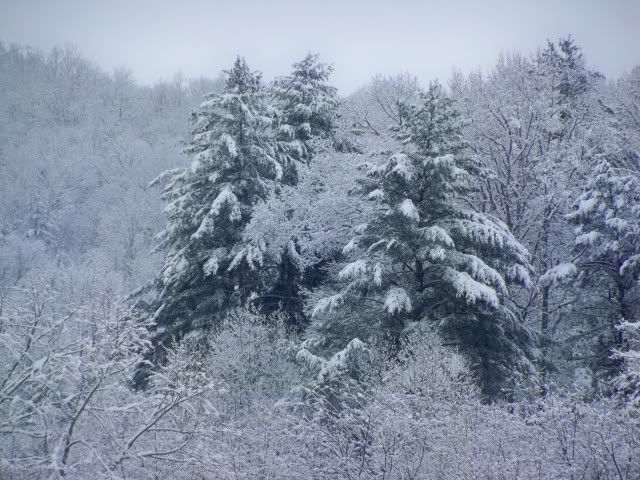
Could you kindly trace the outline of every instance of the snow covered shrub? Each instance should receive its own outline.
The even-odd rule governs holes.
[[[301,425],[293,415],[286,400],[292,387],[302,382],[302,373],[294,358],[294,339],[287,338],[283,318],[266,318],[246,310],[235,310],[225,317],[218,332],[211,334],[201,359],[203,369],[216,387],[204,397],[214,413],[199,420],[207,427],[196,440],[193,450],[203,460],[179,478],[241,478],[245,479],[264,478],[309,478],[305,459],[310,453],[304,451],[307,435],[299,436]]]
[[[427,469],[434,463],[428,460],[428,452],[441,447],[440,438],[446,437],[454,413],[470,405],[480,404],[466,360],[451,349],[443,346],[437,335],[426,326],[422,325],[411,329],[398,358],[390,361],[383,348],[365,345],[357,339],[349,343],[346,348],[326,360],[303,349],[298,353],[298,357],[317,373],[313,380],[304,390],[306,400],[311,408],[305,411],[305,419],[315,434],[315,452],[314,464],[323,466],[321,478],[405,478],[412,472],[413,478],[428,478]]]
[[[195,434],[195,415],[204,409],[198,398],[209,386],[209,381],[195,361],[194,352],[169,351],[170,364],[154,372],[147,392],[136,392],[129,387],[133,374],[149,344],[148,323],[125,316],[125,307],[115,300],[110,276],[78,267],[44,270],[31,275],[8,292],[0,312],[0,456],[3,460],[2,473],[11,478],[48,478],[95,479],[146,475],[150,463],[156,464],[158,470],[172,461],[197,461],[185,452]]]

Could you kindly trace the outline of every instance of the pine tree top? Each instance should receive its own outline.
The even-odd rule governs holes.
[[[224,92],[227,93],[234,93],[238,94],[253,93],[257,92],[261,86],[261,80],[262,74],[258,71],[251,71],[243,57],[237,56],[232,69],[223,71],[227,76]]]
[[[293,69],[292,76],[296,78],[303,79],[308,81],[323,82],[327,82],[333,70],[333,66],[332,65],[320,62],[318,53],[309,53],[301,60],[293,64]],[[329,87],[334,90],[334,87]]]

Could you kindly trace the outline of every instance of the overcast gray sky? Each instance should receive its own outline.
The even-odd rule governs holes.
[[[187,76],[215,76],[230,65],[237,53],[244,55],[251,66],[264,72],[267,79],[288,72],[290,64],[309,51],[316,51],[335,66],[334,82],[344,94],[365,83],[375,73],[413,72],[424,82],[436,77],[446,82],[453,66],[464,71],[490,66],[501,51],[532,52],[548,38],[554,39],[571,33],[583,49],[588,61],[612,79],[640,63],[640,0],[540,0],[536,1],[480,0],[412,0],[315,0],[187,0],[177,1],[155,0],[0,0],[0,41],[25,43],[45,50],[70,42],[76,44],[86,56],[108,70],[121,66],[129,67],[138,81],[150,83],[162,77],[169,78],[178,70]]]

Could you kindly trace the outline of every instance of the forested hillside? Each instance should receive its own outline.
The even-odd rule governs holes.
[[[500,56],[491,70],[422,83],[410,73],[374,76],[355,92],[340,92],[331,84],[332,61],[310,53],[271,82],[241,56],[215,79],[175,77],[149,86],[136,84],[127,70],[104,72],[70,46],[45,53],[21,46],[0,44],[0,479],[610,479],[640,479],[640,65],[618,79],[609,79],[591,67],[577,44],[570,38],[542,44],[538,51]]]

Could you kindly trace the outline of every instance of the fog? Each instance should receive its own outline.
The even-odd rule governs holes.
[[[334,82],[343,94],[349,93],[374,74],[410,71],[424,82],[436,77],[445,83],[454,67],[466,71],[489,67],[501,51],[534,51],[546,39],[554,40],[572,34],[588,53],[589,62],[609,77],[616,77],[640,61],[637,25],[640,18],[640,2],[632,0],[580,0],[520,2],[502,0],[483,2],[471,0],[441,1],[402,0],[398,1],[363,0],[314,2],[285,0],[259,1],[192,0],[181,2],[162,0],[125,1],[35,0],[14,1],[2,0],[0,4],[0,36],[4,42],[20,42],[45,49],[70,42],[78,45],[83,53],[108,71],[120,65],[131,68],[137,80],[148,84],[180,71],[186,76],[215,76],[239,53],[271,79],[309,51],[318,52],[336,66]]]

